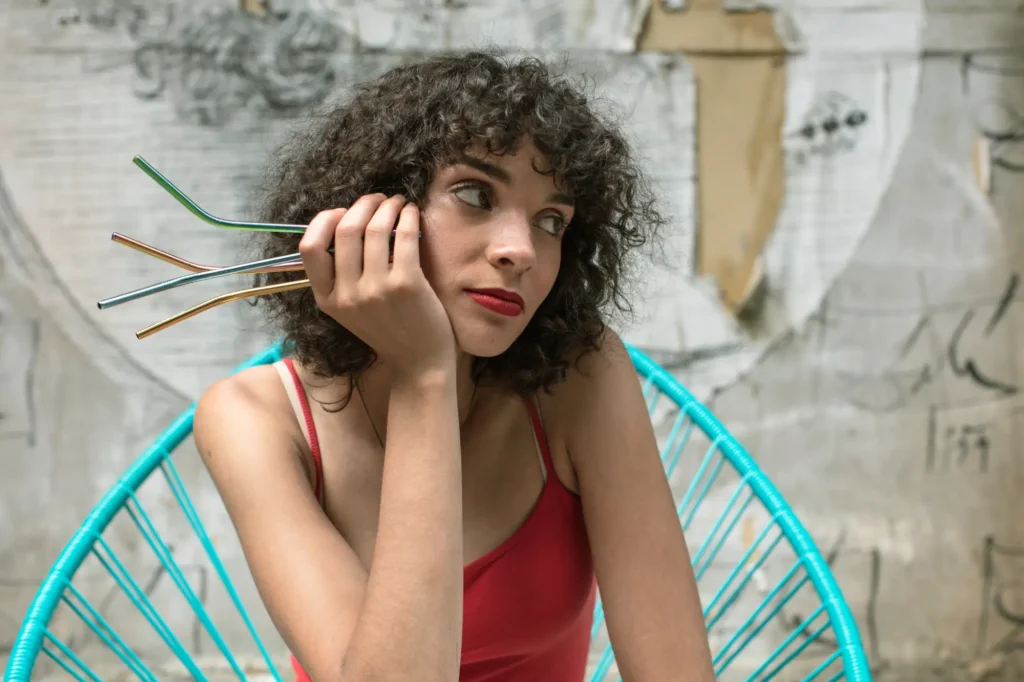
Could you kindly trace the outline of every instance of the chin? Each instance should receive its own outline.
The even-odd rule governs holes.
[[[507,351],[520,334],[525,326],[525,322],[516,321],[500,325],[488,325],[470,321],[460,321],[452,319],[452,324],[456,342],[460,351],[475,357],[489,358],[497,356]]]

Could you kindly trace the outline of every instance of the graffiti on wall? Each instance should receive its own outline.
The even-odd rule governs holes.
[[[179,4],[168,2],[147,3],[137,0],[93,1],[57,16],[62,24],[84,24],[95,30],[125,35],[136,45],[131,52],[132,90],[137,97],[151,99],[167,96],[181,117],[201,125],[222,125],[242,108],[257,104],[276,116],[302,111],[323,101],[335,84],[337,74],[333,58],[337,51],[351,48],[354,39],[324,17],[307,9],[277,11],[265,2],[242,1],[241,7],[203,7],[186,15]]]

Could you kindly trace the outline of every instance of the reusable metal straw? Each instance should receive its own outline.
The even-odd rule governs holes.
[[[155,324],[136,332],[137,338],[142,339],[175,324],[219,305],[241,299],[290,291],[311,286],[308,279],[294,281],[252,288],[224,294],[213,298]]]
[[[309,279],[303,279],[294,281],[252,288],[220,295],[137,332],[136,337],[141,339],[216,306],[236,300],[298,289],[309,286]],[[226,270],[238,270],[239,266],[222,267],[197,264],[121,234],[113,233],[112,240],[151,256],[195,273],[216,275],[227,274]],[[301,261],[288,260],[277,264],[266,265],[258,268],[250,267],[245,271],[251,274],[277,272],[303,271]],[[294,257],[286,256],[254,262],[263,263]],[[242,264],[249,267],[253,264]],[[103,306],[101,301],[101,309],[108,306]]]
[[[97,305],[101,310],[181,286],[233,274],[248,274],[303,271],[300,254],[291,254],[229,266],[211,266],[197,264],[121,234],[114,233],[111,238],[116,242],[186,270],[192,273],[99,301]],[[235,221],[217,217],[202,208],[142,157],[136,155],[132,162],[195,216],[207,223],[220,227],[239,230],[300,234],[306,231],[307,225]],[[250,288],[217,296],[158,323],[137,332],[136,336],[141,339],[209,309],[231,301],[285,292],[310,286],[308,278],[289,282]],[[328,251],[334,253],[333,245]]]
[[[242,264],[192,273],[99,301],[97,305],[100,309],[104,309],[142,298],[146,296],[189,284],[208,280],[232,274],[246,274],[264,270],[268,267],[278,265],[292,265],[301,262],[296,255],[288,255],[264,259]]]
[[[191,272],[203,272],[222,269],[229,266],[215,266],[198,264],[179,257],[135,239],[115,232],[111,238],[114,242],[127,246],[150,256]],[[295,262],[272,266],[252,271],[248,274],[259,274],[273,272],[300,271],[304,269],[300,260]],[[298,259],[300,255],[296,254],[294,258]]]
[[[136,155],[132,161],[195,216],[208,223],[219,227],[249,231],[261,231],[285,233],[305,233],[306,225],[279,224],[275,223],[246,222],[223,219],[215,216],[204,210],[188,197],[162,174],[140,156]]]
[[[231,266],[210,266],[197,264],[126,236],[114,233],[111,238],[116,242],[193,273],[100,301],[98,307],[103,309],[183,285],[231,274],[247,274],[294,271],[302,271],[301,257],[298,253]],[[307,227],[303,225],[234,221],[220,218],[203,209],[162,174],[140,156],[135,156],[133,162],[195,216],[212,225],[231,229],[286,233],[304,233]],[[217,296],[137,332],[136,337],[141,339],[212,308],[232,301],[294,290],[310,286],[308,278],[293,281],[250,288]]]

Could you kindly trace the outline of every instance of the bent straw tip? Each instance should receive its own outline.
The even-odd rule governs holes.
[[[158,173],[154,167],[140,155],[135,155],[132,160],[133,164],[135,165],[148,175],[152,176],[154,173]]]
[[[156,323],[145,328],[139,330],[135,332],[136,340],[142,340],[169,326],[165,320],[164,322]],[[171,322],[172,325],[175,322]]]
[[[97,308],[101,310],[116,306],[118,303],[118,299],[123,298],[123,295],[119,296],[101,300],[97,302]]]

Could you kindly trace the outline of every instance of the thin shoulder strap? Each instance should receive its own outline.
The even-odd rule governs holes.
[[[549,476],[555,472],[548,442],[538,408],[532,399],[526,398],[524,402],[530,417],[536,442],[540,453],[544,479],[546,484]]]
[[[321,506],[325,506],[325,494],[323,480],[322,458],[315,425],[306,393],[291,358],[285,357],[278,363],[274,363],[284,384],[287,394],[299,421],[304,424],[306,438],[312,455],[315,473],[314,490],[317,499]]]

